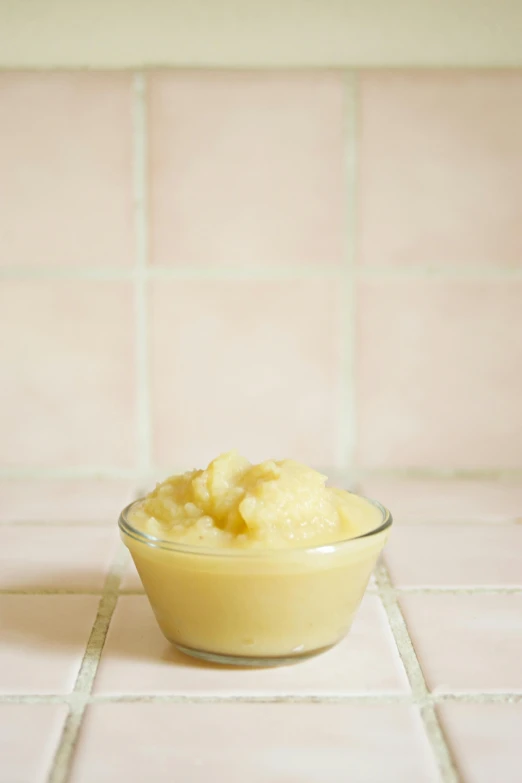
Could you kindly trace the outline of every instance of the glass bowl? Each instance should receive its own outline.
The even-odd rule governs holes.
[[[125,508],[118,519],[123,542],[128,547],[161,630],[166,638],[183,653],[212,662],[245,666],[269,666],[288,663],[317,654],[330,648],[346,636],[361,601],[377,559],[387,540],[392,522],[390,512],[375,501],[368,500],[380,513],[379,525],[357,537],[315,547],[269,550],[213,549],[186,545],[154,537],[134,527],[129,518],[138,499]]]

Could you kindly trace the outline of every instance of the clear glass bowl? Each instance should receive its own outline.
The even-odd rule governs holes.
[[[220,550],[186,545],[157,538],[136,529],[128,519],[136,502],[124,508],[118,520],[123,541],[129,549],[159,625],[165,637],[184,653],[209,661],[244,666],[269,666],[287,663],[319,653],[333,646],[347,634],[361,601],[377,559],[387,540],[392,522],[390,512],[375,501],[368,501],[380,511],[380,525],[358,537],[316,547],[269,550]]]

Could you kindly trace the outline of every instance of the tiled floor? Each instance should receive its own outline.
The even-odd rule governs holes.
[[[439,778],[417,709],[404,705],[380,705],[312,704],[303,709],[301,704],[209,704],[160,704],[100,704],[89,706],[71,776],[72,783],[110,783],[123,777],[127,783],[142,783],[145,779],[161,783],[175,779],[192,783],[206,783],[212,779],[229,783],[301,783],[345,783],[348,779],[361,783],[414,783],[435,783]],[[139,736],[136,750],[132,752],[132,764],[128,764],[129,736]],[[151,746],[161,751],[150,754]]]
[[[441,705],[438,709],[444,729],[447,733],[459,767],[465,779],[478,783],[490,783],[497,781],[504,783],[520,783],[521,777],[522,703],[482,704],[450,703]]]
[[[522,528],[513,523],[477,524],[397,524],[385,556],[348,637],[329,653],[294,666],[263,670],[219,668],[193,661],[176,652],[161,636],[135,571],[112,528],[73,524],[4,525],[0,567],[0,783],[99,783],[185,780],[196,783],[215,777],[219,783],[249,780],[255,783],[389,783],[518,783],[522,757],[519,739],[522,729],[522,580]]]

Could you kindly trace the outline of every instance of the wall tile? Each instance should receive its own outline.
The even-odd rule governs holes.
[[[34,591],[59,589],[74,590],[102,590],[110,564],[116,553],[118,538],[116,528],[96,527],[78,527],[31,525],[6,525],[1,528],[2,545],[0,552],[0,589]]]
[[[522,692],[522,670],[520,666],[522,651],[522,594],[467,595],[463,594],[403,594],[400,598],[400,605],[404,612],[412,640],[430,689],[439,692],[457,691],[464,692]]]
[[[365,72],[360,79],[359,162],[359,259],[362,264],[386,265],[522,265],[522,235],[519,229],[522,218],[522,73],[518,71],[463,72],[447,71]]]
[[[522,587],[522,525],[465,525],[441,523],[437,525],[403,525],[394,530],[386,548],[385,557],[393,583],[398,587],[428,586],[470,587],[479,586]]]
[[[132,107],[131,78],[128,74],[102,73],[5,73],[0,74],[0,123],[2,130],[0,149],[0,215],[0,264],[22,266],[121,266],[131,264],[134,254],[131,152],[132,148],[131,129]]]
[[[522,735],[522,703],[491,704],[476,704],[450,703],[440,705],[437,709],[442,720],[443,727],[462,776],[467,783],[490,783],[497,780],[503,783],[520,783],[520,739]]]
[[[66,705],[50,704],[0,704],[0,757],[1,761],[0,776],[1,783],[45,783],[48,779],[54,754],[58,745],[68,709]]]
[[[403,523],[451,521],[454,522],[507,522],[522,521],[522,482],[518,480],[461,480],[419,479],[403,480],[378,476],[372,476],[363,478],[359,490],[364,494],[379,500],[392,511],[394,522]]]
[[[134,340],[132,318],[132,292],[130,284],[86,281],[24,281],[4,281],[0,291],[3,330],[0,342],[0,465],[11,467],[34,465],[45,467],[85,465],[132,466],[135,458],[134,409]]]
[[[104,522],[115,525],[120,511],[137,496],[134,482],[123,480],[99,479],[11,479],[0,480],[0,521],[5,522],[58,522],[95,523]]]
[[[333,282],[295,280],[272,282],[221,281],[195,282],[167,281],[155,282],[151,291],[151,368],[155,459],[157,464],[185,469],[204,465],[219,453],[236,447],[252,460],[290,456],[318,466],[331,465],[335,462],[338,434],[340,351],[340,308],[337,287]]]
[[[99,601],[98,596],[0,595],[0,694],[68,694],[73,688],[83,657],[88,639],[95,619]]]
[[[368,467],[443,467],[474,469],[522,468],[522,300],[522,283],[518,281],[488,281],[396,280],[392,282],[363,282],[359,286],[357,355],[358,463]]]
[[[150,779],[158,783],[171,782],[174,769],[177,779],[197,783],[205,783],[214,776],[217,780],[238,783],[248,780],[254,783],[342,783],[350,769],[350,777],[358,783],[405,783],[436,783],[439,778],[417,713],[408,706],[361,706],[330,704],[105,704],[89,706],[74,761],[71,783],[112,783],[115,778],[135,783]],[[139,736],[131,755],[128,751],[129,736]]]
[[[251,266],[340,263],[343,248],[343,76],[330,73],[295,74],[283,73],[187,73],[154,73],[149,81],[149,102],[151,253],[154,264],[181,264]]]

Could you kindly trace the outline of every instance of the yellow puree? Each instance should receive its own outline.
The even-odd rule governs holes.
[[[336,643],[348,631],[388,531],[346,542],[381,525],[381,512],[367,500],[338,489],[327,488],[322,475],[292,460],[268,461],[254,466],[234,451],[216,458],[208,468],[169,478],[130,510],[128,520],[135,528],[157,538],[174,542],[174,547],[155,546],[124,533],[124,541],[129,548],[162,631],[167,638],[182,649],[197,654],[225,656],[236,661],[277,661],[317,652]]]
[[[302,546],[314,546],[353,537],[378,525],[380,513],[365,500],[342,490],[325,487],[327,477],[293,460],[267,461],[255,466],[233,450],[214,459],[206,470],[197,470],[169,478],[157,486],[134,511],[131,520],[135,527],[154,536],[191,545],[210,547],[258,548],[275,549]]]

